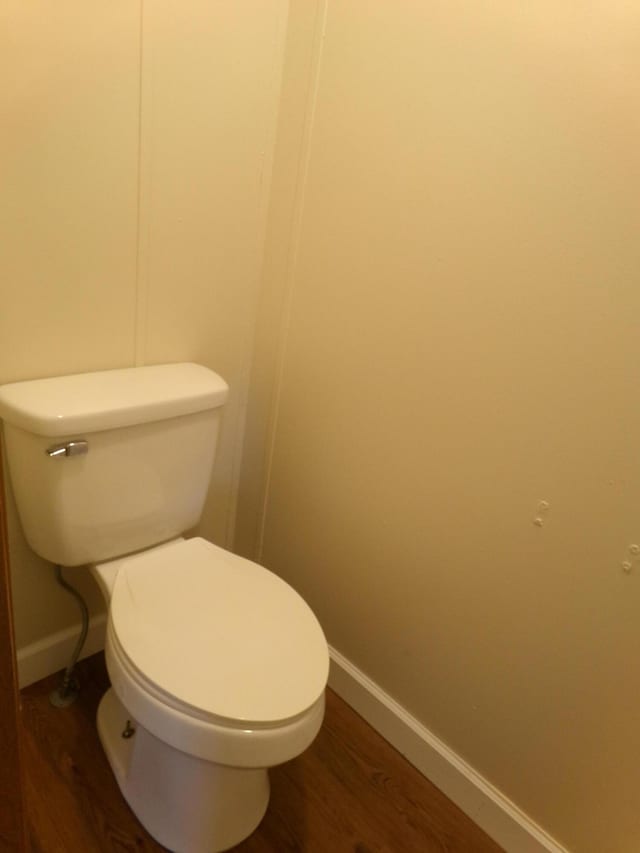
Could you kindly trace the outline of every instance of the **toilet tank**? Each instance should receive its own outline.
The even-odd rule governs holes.
[[[208,488],[218,435],[221,409],[229,388],[220,376],[197,364],[171,364],[115,370],[16,383],[0,387],[0,416],[3,420],[8,468],[24,533],[31,548],[46,560],[67,566],[97,562],[137,551],[168,540],[195,526],[200,517]]]

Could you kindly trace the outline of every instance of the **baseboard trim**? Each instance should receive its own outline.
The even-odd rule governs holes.
[[[329,685],[375,729],[460,808],[508,853],[569,853],[513,803],[432,733],[338,651],[330,647],[331,661]]]
[[[81,631],[81,625],[77,624],[21,648],[17,650],[18,680],[20,689],[65,668],[68,664]],[[103,649],[106,627],[106,614],[101,614],[91,618],[87,638],[79,658],[87,657]]]
[[[375,729],[471,818],[508,853],[570,853],[557,842],[498,790],[409,713],[381,688],[334,648],[330,648],[331,662],[329,685]],[[19,688],[23,688],[67,667],[80,631],[79,623],[19,649],[17,653]],[[87,639],[80,657],[87,657],[103,649],[106,626],[106,614],[101,614],[91,618]]]

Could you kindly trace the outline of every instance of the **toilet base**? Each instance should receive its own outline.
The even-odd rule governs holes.
[[[100,739],[123,796],[144,827],[162,845],[174,853],[219,853],[238,844],[255,830],[265,813],[269,798],[269,783],[266,769],[248,769],[223,766],[181,752],[163,742],[135,722],[110,687],[102,699],[97,712],[97,725]],[[132,729],[136,731],[127,738],[126,733]]]

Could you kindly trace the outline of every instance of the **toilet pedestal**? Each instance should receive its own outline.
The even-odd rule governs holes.
[[[110,687],[103,697],[98,708],[97,725],[101,742],[123,795],[140,822],[159,843],[175,853],[219,853],[238,844],[255,830],[265,813],[269,798],[269,783],[266,769],[233,768],[205,761],[177,750],[161,741],[134,721]],[[128,721],[135,732],[128,737],[124,736]]]

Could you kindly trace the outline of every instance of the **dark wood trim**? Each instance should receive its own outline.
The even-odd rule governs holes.
[[[0,455],[0,756],[0,804],[0,853],[20,853],[27,850],[26,818],[24,801],[25,783],[23,774],[22,745],[19,711],[19,698],[13,620],[6,517],[6,509],[1,452]]]

